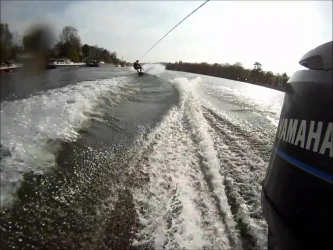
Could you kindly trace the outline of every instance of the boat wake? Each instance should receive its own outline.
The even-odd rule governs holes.
[[[247,85],[222,79],[179,72],[166,71],[164,65],[144,65],[147,75],[141,78],[131,69],[120,69],[123,76],[116,72],[115,77],[101,80],[80,82],[74,85],[46,91],[25,99],[1,103],[1,150],[8,149],[1,160],[1,204],[11,204],[13,200],[20,200],[2,217],[6,246],[25,247],[24,243],[36,246],[81,249],[263,249],[266,245],[267,226],[261,214],[260,194],[261,185],[269,158],[283,95],[270,90],[263,96],[254,93],[262,90],[246,90]]]
[[[261,217],[260,204],[260,185],[267,162],[269,151],[269,146],[259,138],[249,135],[240,129],[235,134],[234,127],[223,114],[215,113],[213,106],[201,101],[197,92],[202,79],[198,77],[191,80],[184,78],[177,78],[171,81],[178,89],[180,93],[180,102],[165,117],[163,121],[150,136],[150,147],[140,164],[135,166],[133,172],[138,173],[138,187],[133,190],[136,209],[141,226],[133,245],[140,246],[147,246],[157,249],[164,248],[171,249],[194,249],[261,248],[265,247],[266,225]]]
[[[114,79],[107,79],[99,81],[93,81],[81,82],[75,85],[68,86],[60,89],[56,89],[43,92],[25,99],[8,102],[1,102],[1,145],[9,149],[12,157],[4,157],[1,161],[1,207],[11,203],[11,199],[15,199],[15,192],[20,186],[24,174],[31,171],[35,173],[43,174],[55,166],[57,151],[60,150],[60,142],[71,142],[75,141],[80,137],[79,130],[89,126],[92,117],[102,116],[102,109],[95,109],[102,102],[112,106],[117,104],[126,93],[123,88],[128,84],[128,78],[121,77]],[[134,92],[135,88],[127,91],[128,92]]]

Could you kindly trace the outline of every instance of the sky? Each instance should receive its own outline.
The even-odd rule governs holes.
[[[247,68],[252,68],[255,62],[261,62],[263,70],[286,74],[290,75],[296,70],[304,68],[298,64],[301,57],[308,51],[324,43],[332,41],[332,1],[318,1],[210,1],[180,25],[143,58],[141,62],[172,62],[179,61],[188,62],[233,63],[240,62]],[[96,45],[117,52],[118,57],[130,62],[141,58],[158,40],[187,15],[204,2],[202,1],[42,1],[1,1],[1,22],[7,22],[11,31],[18,32],[22,37],[32,25],[38,23],[46,23],[50,25],[57,38],[64,26],[74,26],[78,31],[81,38],[82,44]]]

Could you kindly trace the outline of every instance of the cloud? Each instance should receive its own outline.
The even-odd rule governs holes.
[[[222,1],[211,1],[189,18],[170,34],[145,57],[143,61],[174,61],[178,60],[194,62],[224,62],[233,63],[240,61],[247,67],[252,67],[253,62],[258,61],[262,63],[264,70],[271,70],[275,72],[286,72],[290,74],[295,70],[299,68],[298,61],[302,55],[311,49],[325,42],[332,40],[332,2],[320,1],[316,2],[266,1],[255,2],[237,1],[232,2]],[[22,33],[31,24],[38,21],[51,23],[57,35],[65,25],[72,25],[78,29],[82,42],[93,45],[97,44],[112,51],[117,51],[118,56],[123,56],[126,61],[133,61],[139,58],[158,40],[177,23],[202,3],[185,1],[132,1],[74,1],[70,2],[58,1],[53,2],[47,1],[43,2],[23,1],[1,2],[1,22],[8,22],[11,29]]]

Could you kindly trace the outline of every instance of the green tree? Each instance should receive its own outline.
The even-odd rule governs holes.
[[[247,81],[248,81],[248,80],[250,76],[251,72],[249,69],[245,69],[245,67],[242,71],[241,75],[241,79]]]
[[[3,45],[7,47],[11,47],[12,43],[13,36],[9,29],[9,27],[7,23],[1,23],[0,26],[0,40]]]
[[[122,63],[120,59],[117,58],[117,54],[116,52],[112,52],[112,54],[109,50],[96,46],[98,45],[93,46],[87,45],[89,44],[84,44],[81,49],[82,49],[82,54],[85,59],[86,57],[86,60],[96,60],[103,61],[106,63],[113,63],[117,65],[121,63]]]
[[[233,65],[232,65],[234,69],[233,72],[234,72],[233,76],[233,80],[234,79],[238,78],[237,79],[241,78],[242,72],[244,69],[242,63],[238,62],[236,63]]]
[[[89,49],[89,59],[94,60],[99,60],[99,49],[97,45],[93,46],[90,46]]]
[[[289,77],[285,72],[283,75],[282,73],[281,79],[282,77],[281,81],[283,86],[285,86],[287,83],[289,79]]]
[[[219,75],[220,65],[218,63],[214,63],[213,66],[212,72],[214,76],[215,74],[216,76]]]
[[[68,57],[70,52],[71,48],[75,48],[78,54],[79,52],[80,54],[81,44],[81,40],[79,35],[77,29],[71,26],[68,26],[64,27],[60,35],[59,36],[59,43],[57,44],[57,48],[59,52],[60,56],[67,57]]]
[[[254,67],[251,73],[251,77],[254,78],[255,81],[257,82],[259,78],[262,78],[262,66],[259,62],[255,62],[254,65]]]
[[[188,63],[184,62],[180,63],[178,62],[166,64],[166,69],[169,70],[182,71],[210,75],[217,76],[229,79],[244,81],[252,81],[255,76],[255,82],[261,84],[272,84],[277,85],[277,82],[280,82],[280,85],[288,81],[288,77],[286,73],[282,75],[278,74],[275,76],[273,72],[269,71],[266,72],[262,70],[260,63],[256,62],[253,69],[248,69],[244,68],[242,64],[238,62],[232,65],[227,63],[221,64],[213,63],[215,64],[201,63]]]
[[[17,45],[13,45],[11,49],[11,57],[14,61],[16,59],[18,54],[22,52],[23,52],[23,48],[22,47]]]
[[[82,53],[85,58],[88,58],[89,56],[90,50],[90,46],[88,44],[84,44],[82,47]]]
[[[273,83],[272,78],[274,75],[271,71],[267,71],[269,72],[263,72],[263,79],[261,79],[264,84],[271,84]]]
[[[239,68],[243,68],[243,64],[240,62],[236,62],[234,65],[234,66]]]
[[[13,33],[12,39],[11,54],[11,58],[14,60],[16,60],[18,54],[23,52],[22,42],[22,38],[17,31]]]
[[[260,72],[262,71],[262,66],[259,62],[255,62],[254,65],[254,70],[258,70],[256,71]]]
[[[71,48],[69,54],[69,59],[74,62],[79,62],[79,56],[77,52],[76,48]]]
[[[81,40],[79,35],[77,29],[71,26],[67,26],[65,27],[64,27],[59,37],[61,43],[63,44],[67,43],[71,45],[76,48],[81,47]]]
[[[0,40],[0,54],[1,62],[3,62],[8,61],[11,57],[11,52],[10,48],[7,47],[9,46],[7,46],[2,42]]]
[[[6,61],[10,60],[11,56],[12,39],[13,37],[12,33],[10,31],[7,23],[1,23],[0,26],[0,53],[1,61]]]
[[[102,57],[101,59],[106,63],[111,63],[112,61],[111,54],[108,50],[104,49],[102,53]]]
[[[116,52],[112,52],[111,55],[111,62],[117,65],[118,63],[117,53]]]

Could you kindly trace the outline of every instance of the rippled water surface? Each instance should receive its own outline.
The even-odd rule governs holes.
[[[145,65],[146,74],[140,77],[130,68],[113,68],[105,66],[98,68],[54,69],[36,76],[19,74],[1,75],[1,246],[5,249],[122,249],[233,249],[264,248],[266,244],[266,224],[262,217],[260,199],[261,184],[267,166],[284,95],[280,92],[262,87],[219,78],[164,70],[163,65]]]

